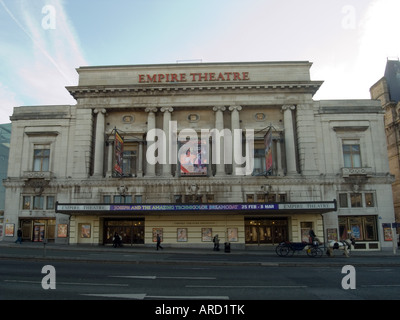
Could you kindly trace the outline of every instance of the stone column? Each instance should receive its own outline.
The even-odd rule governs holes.
[[[157,108],[146,108],[144,111],[148,113],[147,124],[147,132],[148,132],[153,129],[156,129],[156,124],[155,113],[157,112]],[[146,170],[145,175],[150,177],[154,177],[155,175],[155,164],[150,164],[147,160],[146,163]],[[156,142],[148,142],[147,146],[147,150],[148,149],[150,145],[154,144]]]
[[[103,176],[104,164],[104,159],[105,137],[105,117],[106,109],[95,109],[94,112],[97,116],[95,134],[95,139],[94,162],[94,169],[93,176]]]
[[[109,139],[108,142],[108,152],[107,165],[106,176],[108,177],[112,177],[113,171],[113,165],[112,167],[113,161],[113,148],[114,142]]]
[[[239,161],[242,159],[242,135],[240,134],[239,133],[238,129],[240,129],[240,122],[239,113],[242,109],[242,107],[240,106],[230,106],[229,109],[231,112],[231,121],[232,143],[232,175],[236,175],[236,168],[242,167],[241,166],[241,165],[236,163],[236,160]],[[235,154],[236,152],[236,156],[235,158]]]
[[[219,153],[219,157],[214,157],[217,156],[213,154],[212,156],[216,161],[216,175],[220,176],[221,175],[225,175],[224,149],[225,141],[224,137],[222,137],[223,130],[224,128],[223,113],[226,109],[225,107],[221,106],[217,106],[212,109],[215,113],[215,129],[217,129],[217,132],[215,136],[216,137],[215,141],[213,142],[216,144],[216,148],[214,148],[215,152]],[[218,139],[218,137],[220,134],[222,138]],[[219,144],[219,149],[218,147]]]
[[[295,110],[295,106],[291,105],[284,105],[282,108],[284,115],[284,135],[285,145],[286,161],[286,165],[287,175],[296,174],[297,172],[296,160],[295,143],[293,123],[292,110]]]
[[[173,108],[171,107],[165,107],[161,108],[161,112],[163,112],[163,130],[165,134],[166,139],[165,142],[165,149],[166,153],[165,156],[166,162],[163,166],[163,176],[167,177],[171,177],[172,176],[170,160],[170,154],[171,150],[169,150],[170,143],[169,142],[170,138],[169,134],[170,130],[171,114],[173,112]]]
[[[283,175],[282,164],[281,143],[281,137],[280,137],[276,139],[276,151],[277,163],[276,168],[278,177]]]
[[[138,164],[137,177],[143,177],[143,143],[144,142],[140,141],[138,147]]]

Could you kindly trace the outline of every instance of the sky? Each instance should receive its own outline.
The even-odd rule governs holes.
[[[125,65],[191,62],[309,61],[313,63],[311,70],[311,80],[325,81],[314,97],[315,100],[336,99],[369,99],[371,86],[383,77],[387,59],[398,59],[400,52],[398,17],[400,10],[400,0],[200,0],[0,0],[0,123],[9,123],[14,107],[24,106],[77,104],[64,87],[78,84],[77,68],[82,66]]]

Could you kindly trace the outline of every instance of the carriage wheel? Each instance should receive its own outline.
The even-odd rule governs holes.
[[[290,251],[290,249],[287,245],[283,244],[282,246],[281,244],[277,246],[275,252],[276,250],[277,255],[283,257],[283,256],[287,256]]]
[[[321,249],[317,247],[313,247],[307,250],[307,255],[311,257],[321,257],[323,253],[322,249]]]

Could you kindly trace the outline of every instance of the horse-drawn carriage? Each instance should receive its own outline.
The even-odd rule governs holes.
[[[299,252],[304,250],[305,249],[309,257],[321,257],[323,253],[323,250],[319,247],[319,243],[316,239],[310,243],[308,242],[294,242],[286,241],[282,242],[277,246],[275,250],[278,256],[284,257],[288,256],[292,256],[296,251]]]
[[[294,252],[298,252],[306,250],[308,256],[313,257],[321,257],[323,253],[318,238],[314,238],[311,242],[294,242],[286,241],[282,242],[277,246],[275,250],[278,256],[284,257],[289,256],[293,256]],[[355,245],[355,241],[353,237],[342,241],[329,241],[327,247],[326,254],[331,257],[333,256],[333,251],[337,249],[345,251],[343,253],[346,257],[350,256],[351,247]]]

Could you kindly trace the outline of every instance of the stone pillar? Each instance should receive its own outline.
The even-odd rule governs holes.
[[[276,167],[277,173],[275,173],[279,176],[282,176],[283,174],[282,162],[281,145],[281,138],[279,137],[276,141],[276,149],[277,163]]]
[[[170,160],[170,154],[171,150],[169,150],[170,143],[169,142],[170,138],[169,134],[170,130],[171,114],[173,112],[173,108],[171,107],[165,107],[161,108],[161,112],[163,112],[163,132],[164,130],[166,140],[165,141],[165,147],[166,155],[165,153],[166,162],[163,166],[163,176],[167,177],[171,177],[172,176]]]
[[[216,175],[220,176],[221,175],[225,175],[225,163],[224,152],[225,140],[222,136],[221,139],[219,139],[218,138],[218,134],[216,134],[216,138],[215,140],[220,140],[219,141],[213,141],[216,145],[217,148],[219,143],[219,149],[215,148],[215,152],[219,152],[219,156],[218,158],[213,155],[213,157],[216,161]],[[215,128],[219,132],[217,133],[222,134],[224,128],[223,113],[226,109],[225,107],[221,106],[217,106],[212,109],[215,113]]]
[[[286,105],[282,107],[284,115],[284,135],[285,145],[286,161],[286,165],[287,175],[296,174],[297,172],[296,160],[295,143],[293,123],[292,110],[295,110],[295,106],[291,105]]]
[[[236,163],[236,161],[240,161],[241,158],[242,160],[242,135],[240,134],[239,133],[238,129],[240,129],[240,122],[239,113],[242,109],[242,107],[240,106],[230,106],[229,109],[231,112],[231,121],[232,143],[232,175],[236,175],[236,168],[242,167],[241,166],[241,165]],[[235,154],[236,152],[236,156],[235,158]]]
[[[108,142],[108,152],[107,165],[106,176],[108,177],[112,177],[113,171],[113,165],[112,167],[113,161],[113,153],[114,149],[113,148],[114,142],[109,139]]]
[[[93,176],[103,176],[104,164],[104,159],[105,137],[105,117],[106,109],[95,109],[94,112],[97,116],[95,134],[95,138],[94,161],[94,169]]]
[[[146,108],[145,111],[146,112],[148,113],[147,124],[147,132],[148,132],[153,129],[156,129],[156,124],[155,113],[157,112],[157,108]],[[147,160],[146,162],[146,170],[145,175],[150,177],[154,177],[155,175],[155,166],[154,164],[150,164]],[[147,148],[154,143],[156,142],[148,142],[147,147]]]
[[[137,177],[143,177],[143,143],[144,142],[140,141],[138,147],[138,164]]]

